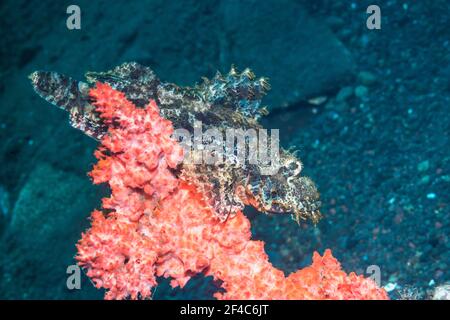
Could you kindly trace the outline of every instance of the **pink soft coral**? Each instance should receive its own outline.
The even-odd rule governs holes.
[[[217,299],[386,299],[388,294],[371,280],[341,271],[340,265],[328,249],[322,257],[315,252],[312,265],[286,277],[268,261],[263,241],[251,241],[250,221],[240,212],[225,222],[220,222],[205,203],[202,195],[188,182],[175,177],[173,171],[184,156],[181,147],[171,137],[173,130],[171,122],[161,117],[154,100],[143,109],[137,108],[125,98],[124,94],[114,90],[106,84],[99,83],[90,93],[101,116],[110,128],[95,156],[100,159],[90,174],[95,183],[108,183],[112,192],[111,197],[103,199],[104,212],[95,210],[91,216],[92,226],[82,237],[77,246],[78,250],[77,260],[97,287],[107,288],[106,299],[141,298],[151,298],[151,288],[157,285],[156,276],[171,277],[171,285],[183,287],[194,274],[203,273],[221,281],[225,292],[214,294]]]

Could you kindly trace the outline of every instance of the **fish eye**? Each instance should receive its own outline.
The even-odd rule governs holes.
[[[302,170],[302,166],[301,162],[292,160],[293,161],[289,161],[286,165],[286,167],[289,171],[294,172],[294,175],[298,175],[301,171]]]

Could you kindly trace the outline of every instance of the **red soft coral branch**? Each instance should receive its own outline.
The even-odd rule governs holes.
[[[90,94],[100,115],[109,126],[108,134],[102,140],[96,156],[99,160],[90,174],[95,183],[108,183],[112,191],[110,197],[102,200],[105,212],[95,211],[91,215],[92,225],[79,242],[77,259],[97,287],[107,288],[106,299],[141,298],[150,298],[152,288],[157,285],[156,277],[161,276],[171,278],[171,285],[183,287],[193,274],[203,273],[221,281],[225,292],[214,294],[217,299],[386,299],[388,294],[371,280],[341,271],[340,265],[328,249],[322,257],[315,252],[312,265],[286,277],[282,271],[273,267],[264,250],[264,242],[251,240],[250,221],[240,212],[223,223],[218,220],[195,187],[175,176],[172,171],[183,158],[182,148],[171,137],[173,130],[171,122],[161,117],[156,103],[152,101],[143,109],[137,108],[120,92],[114,90],[107,84],[97,83],[96,88],[91,90]]]

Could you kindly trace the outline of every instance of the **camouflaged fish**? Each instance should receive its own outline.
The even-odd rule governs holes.
[[[201,122],[204,129],[213,128],[241,128],[245,131],[249,129],[263,129],[257,120],[268,111],[261,107],[261,100],[269,88],[266,78],[257,79],[248,68],[239,74],[233,67],[227,75],[218,74],[210,80],[204,78],[203,82],[192,87],[181,87],[160,81],[150,68],[133,62],[123,64],[107,72],[86,72],[86,82],[81,82],[55,72],[38,71],[31,74],[30,78],[36,92],[49,102],[67,111],[70,118],[70,124],[92,138],[99,140],[107,133],[107,126],[103,123],[91,102],[88,92],[98,82],[103,82],[124,93],[129,100],[139,107],[145,106],[151,98],[158,104],[162,116],[172,122],[175,129],[180,128],[193,130],[196,123]],[[260,166],[248,163],[239,165],[228,161],[218,164],[193,164],[181,163],[174,173],[198,187],[212,208],[222,220],[246,205],[250,205],[262,212],[292,214],[295,221],[310,219],[315,223],[320,217],[320,204],[318,192],[314,184],[309,178],[301,176],[302,164],[293,154],[280,148],[278,159],[280,166],[276,174],[268,175],[263,173]]]

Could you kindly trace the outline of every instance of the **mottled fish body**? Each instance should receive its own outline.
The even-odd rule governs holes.
[[[97,82],[107,83],[115,89],[124,93],[129,100],[139,107],[144,107],[151,99],[155,100],[160,108],[161,115],[172,122],[175,129],[182,128],[192,131],[196,123],[201,122],[204,130],[215,128],[225,130],[229,128],[239,128],[245,131],[251,129],[263,129],[257,120],[268,111],[261,106],[261,100],[269,88],[267,79],[261,78],[257,79],[248,68],[239,74],[233,67],[226,76],[219,73],[211,79],[204,79],[202,83],[191,87],[179,87],[173,84],[161,82],[150,68],[132,62],[123,64],[107,72],[87,72],[85,82],[77,81],[67,76],[52,72],[35,71],[30,76],[35,91],[46,100],[69,113],[70,124],[94,139],[100,140],[108,132],[108,126],[104,124],[95,109],[89,96],[89,90]],[[281,148],[279,156],[280,167],[276,174],[270,175],[264,174],[258,165],[246,164],[238,166],[225,162],[218,165],[181,163],[177,174],[182,178],[195,184],[207,197],[208,202],[222,220],[247,205],[253,206],[260,211],[268,213],[291,213],[297,221],[309,219],[315,222],[320,218],[320,208],[319,194],[314,184],[309,178],[301,176],[302,163],[291,153]]]

